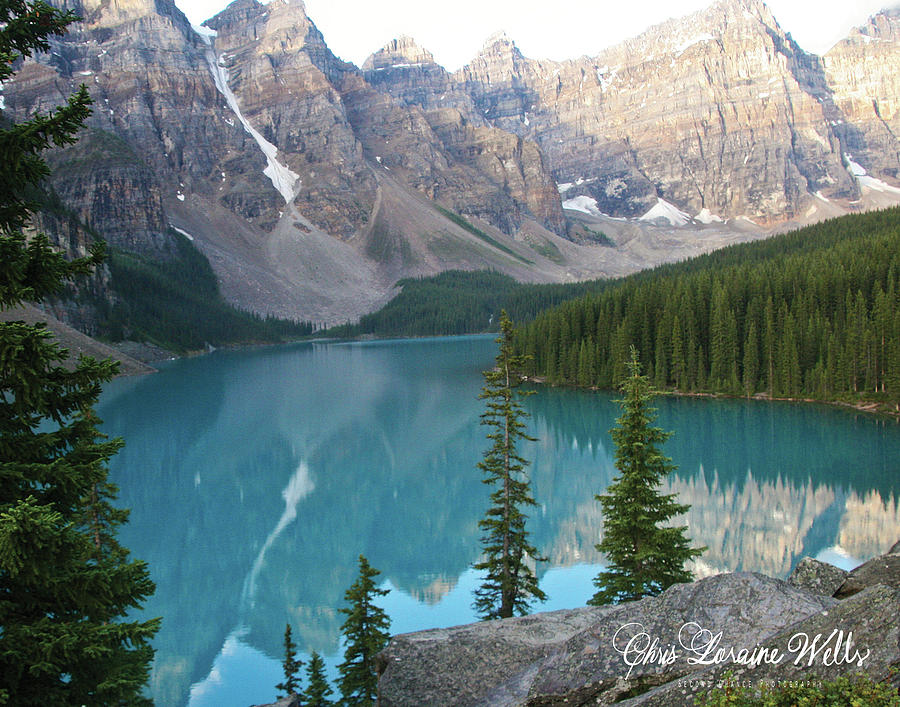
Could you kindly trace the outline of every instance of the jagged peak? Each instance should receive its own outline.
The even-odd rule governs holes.
[[[515,43],[504,30],[498,30],[491,34],[485,41],[483,45],[483,50],[489,49],[495,45],[500,44],[515,47]]]
[[[63,9],[72,10],[87,21],[94,21],[103,16],[105,24],[118,22],[149,15],[157,15],[169,18],[177,24],[185,27],[189,24],[183,13],[175,4],[173,0],[55,0],[52,4]]]
[[[296,16],[302,16],[303,19],[309,19],[307,14],[304,0],[260,0],[260,2],[267,11],[274,13],[280,13],[284,12]]]
[[[609,51],[615,52],[622,48],[640,54],[647,54],[647,43],[655,45],[657,54],[660,49],[680,54],[693,45],[701,42],[718,40],[727,34],[737,32],[743,34],[757,33],[776,34],[788,38],[763,0],[719,0],[704,8],[683,16],[671,18],[648,28],[636,36],[625,40],[621,44],[602,50],[601,55]]]
[[[222,10],[214,16],[203,23],[206,26],[215,30],[220,30],[229,25],[239,22],[244,22],[253,17],[260,16],[265,12],[264,5],[257,0],[234,0]]]
[[[864,41],[872,39],[881,39],[895,41],[900,37],[900,4],[884,9],[869,18],[866,24],[851,31],[851,37],[855,36],[860,38]]]
[[[425,51],[413,37],[404,34],[393,39],[382,48],[386,50],[397,51],[413,50]]]
[[[363,64],[362,68],[366,71],[379,70],[390,68],[405,68],[413,66],[430,65],[436,63],[432,54],[417,43],[415,39],[407,35],[402,35],[393,39],[376,52],[370,55]]]
[[[267,20],[270,16],[275,17],[287,17],[292,22],[298,24],[311,24],[303,0],[234,0],[219,13],[203,24],[217,31],[231,25],[253,21]]]
[[[485,41],[481,50],[467,66],[473,66],[486,63],[494,64],[499,60],[501,66],[504,66],[507,71],[514,71],[518,62],[525,59],[518,47],[505,31],[500,30],[490,35]],[[465,71],[466,67],[460,70]]]
[[[522,72],[528,60],[521,52],[515,43],[504,30],[500,30],[490,35],[485,41],[481,50],[464,66],[454,73],[458,80],[467,81],[476,76],[475,80],[515,80]]]

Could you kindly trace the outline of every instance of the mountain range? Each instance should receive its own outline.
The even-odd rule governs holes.
[[[37,221],[67,251],[77,254],[96,233],[116,248],[163,262],[175,252],[174,241],[187,238],[208,257],[227,300],[251,312],[340,323],[377,308],[395,294],[398,279],[451,269],[491,268],[530,282],[561,282],[618,275],[839,214],[900,203],[900,10],[883,10],[821,57],[802,51],[761,0],[722,0],[690,16],[663,23],[596,55],[559,62],[530,59],[503,33],[492,36],[466,66],[451,74],[409,36],[392,40],[357,67],[334,56],[300,0],[237,0],[201,27],[193,27],[171,0],[51,0],[83,17],[46,52],[24,61],[1,92],[3,115],[17,121],[60,104],[83,82],[90,89],[95,110],[76,145],[52,153],[50,187],[89,232],[45,213]]]

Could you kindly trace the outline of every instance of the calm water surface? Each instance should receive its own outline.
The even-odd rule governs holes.
[[[331,676],[340,656],[339,631],[344,592],[355,578],[357,556],[364,553],[392,592],[383,600],[395,633],[472,621],[472,591],[479,581],[470,568],[480,552],[477,523],[489,501],[475,466],[487,445],[479,422],[481,371],[492,364],[496,349],[492,336],[358,343],[314,343],[212,355],[168,364],[157,375],[113,381],[98,406],[107,434],[124,436],[127,445],[110,466],[123,505],[133,510],[121,540],[149,565],[158,590],[145,606],[146,616],[163,616],[151,686],[157,705],[242,707],[275,698],[285,622],[290,621],[304,659],[313,649],[325,656]],[[687,519],[695,544],[709,546],[696,571],[753,570],[784,577],[801,556],[814,555],[847,567],[883,551],[900,537],[900,426],[889,420],[818,405],[660,398],[658,425],[675,433],[664,449],[679,467],[667,485],[692,507]],[[602,492],[613,476],[610,430],[618,413],[612,394],[543,389],[528,399],[531,433],[540,439],[526,447],[537,503],[528,524],[535,544],[550,560],[538,569],[549,609],[582,606],[593,592],[591,581],[601,561],[594,549],[602,523],[594,493]]]

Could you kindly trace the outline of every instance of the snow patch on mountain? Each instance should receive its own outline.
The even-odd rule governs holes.
[[[709,209],[704,207],[703,209],[694,216],[694,220],[700,223],[707,225],[714,223],[722,223],[723,219],[717,215],[712,213]]]
[[[844,153],[844,157],[847,162],[848,170],[857,180],[861,187],[865,187],[871,190],[891,194],[900,195],[900,188],[894,187],[881,180],[868,175],[866,170],[852,159],[852,155]]]
[[[658,197],[657,204],[638,219],[644,221],[650,221],[663,220],[667,221],[673,226],[681,226],[685,225],[691,221],[690,215],[680,210],[672,204]]]
[[[713,41],[716,39],[712,34],[704,33],[690,38],[690,39],[684,41],[674,49],[677,57],[684,53],[687,49],[696,44],[708,41]]]
[[[198,32],[208,46],[205,56],[214,80],[216,87],[225,98],[228,105],[246,130],[256,142],[267,159],[267,166],[263,171],[288,204],[292,202],[297,193],[295,189],[299,186],[300,176],[277,160],[277,147],[265,139],[249,122],[243,115],[240,109],[237,98],[228,85],[228,75],[227,70],[221,63],[222,59],[216,55],[211,39],[212,35]]]
[[[583,194],[573,198],[562,202],[563,209],[573,210],[596,216],[603,216],[602,212],[598,208],[596,200]]]
[[[190,241],[194,241],[194,236],[184,230],[172,225],[171,228],[186,238]]]

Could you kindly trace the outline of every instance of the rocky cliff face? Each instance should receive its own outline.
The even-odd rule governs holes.
[[[900,91],[900,9],[880,13],[826,53],[822,60],[827,84],[839,113],[835,130],[841,136],[848,166],[851,160],[873,174],[889,179],[894,185],[900,177],[900,146],[896,140],[900,127]],[[871,182],[863,180],[868,188],[879,187]]]
[[[882,13],[821,59],[800,49],[761,0],[723,0],[702,11],[659,25],[596,56],[561,62],[527,59],[505,33],[491,36],[478,56],[449,78],[432,65],[429,54],[406,39],[388,46],[367,61],[367,76],[406,102],[435,112],[443,102],[454,106],[473,126],[483,122],[537,144],[559,185],[563,200],[615,216],[659,218],[673,222],[670,203],[681,212],[680,221],[691,218],[704,222],[744,216],[765,224],[820,215],[828,201],[852,207],[864,191],[897,194],[891,187],[900,169],[893,104],[896,100],[897,13]]]
[[[269,204],[268,221],[274,222],[279,217],[274,212],[290,201],[318,227],[343,239],[349,238],[367,221],[375,200],[375,183],[332,78],[340,75],[343,67],[328,49],[321,34],[308,18],[300,0],[279,0],[263,5],[255,0],[238,0],[208,23],[217,33],[206,52],[211,68],[220,78],[220,88],[233,93],[241,115],[266,141],[277,148],[276,159],[290,174],[281,194],[266,190]]]
[[[697,231],[679,235],[701,249],[724,239],[716,222],[744,215],[768,228],[899,200],[900,161],[897,13],[882,13],[821,59],[799,49],[760,0],[723,0],[689,17],[667,22],[594,57],[554,63],[525,58],[509,37],[496,34],[467,66],[451,75],[409,37],[398,38],[371,56],[360,69],[335,58],[299,0],[237,0],[202,28],[193,28],[170,0],[56,0],[85,18],[45,54],[25,62],[3,93],[5,110],[14,120],[57,105],[83,81],[90,89],[96,108],[81,143],[52,155],[53,185],[66,204],[114,245],[162,258],[170,251],[172,224],[191,233],[213,262],[230,299],[257,311],[320,319],[351,319],[383,301],[396,278],[456,267],[493,267],[531,280],[559,280],[623,272],[684,254],[634,250],[646,223],[689,224]],[[588,227],[623,235],[615,248],[600,252],[580,221],[604,214],[637,218],[631,223],[593,221]],[[441,207],[465,216],[472,228],[447,218]]]
[[[407,36],[393,41],[368,58],[362,69],[368,85],[392,96],[398,104],[422,117],[437,141],[437,148],[445,155],[446,169],[434,176],[433,186],[425,186],[426,193],[461,213],[481,218],[511,234],[530,218],[554,233],[566,234],[566,226],[555,185],[541,152],[536,143],[492,125],[479,112],[473,99],[462,87],[455,85],[451,75],[434,62],[433,56]],[[393,153],[383,143],[381,152]]]
[[[803,53],[777,23],[765,5],[757,0],[726,0],[688,17],[667,22],[594,57],[559,63],[526,60],[508,38],[500,36],[486,46],[480,56],[454,76],[471,92],[479,108],[497,125],[537,139],[559,183],[578,185],[562,190],[567,200],[581,195],[594,199],[602,213],[641,217],[663,199],[690,215],[703,218],[745,216],[772,222],[797,215],[815,192],[844,199],[855,197],[855,184],[842,163],[840,142],[832,127],[836,115],[816,58]]]

